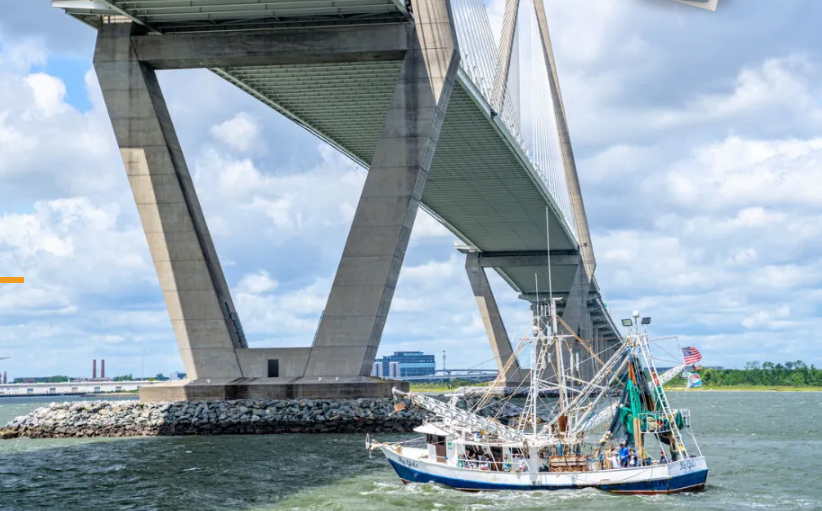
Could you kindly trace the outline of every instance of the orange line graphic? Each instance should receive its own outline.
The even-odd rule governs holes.
[[[9,283],[24,283],[24,277],[0,277],[0,284]]]

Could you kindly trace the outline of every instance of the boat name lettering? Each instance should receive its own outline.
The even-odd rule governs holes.
[[[696,461],[694,460],[688,459],[690,460],[684,460],[679,462],[679,469],[686,472],[694,470],[696,467]]]
[[[418,465],[416,461],[409,459],[404,459],[403,462],[406,466],[413,468],[417,468]]]

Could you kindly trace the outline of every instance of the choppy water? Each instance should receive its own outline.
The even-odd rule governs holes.
[[[771,393],[707,392],[671,395],[675,406],[691,407],[696,434],[711,469],[706,493],[648,497],[611,495],[593,490],[544,493],[463,493],[431,485],[402,485],[382,457],[368,458],[360,435],[305,435],[154,438],[103,440],[0,440],[0,510],[230,510],[241,509],[268,510],[545,510],[663,510],[691,509],[710,510],[822,510],[822,393]],[[42,405],[45,401],[0,399],[0,423]]]

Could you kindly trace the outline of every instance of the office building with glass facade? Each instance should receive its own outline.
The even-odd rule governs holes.
[[[436,370],[435,355],[427,355],[422,352],[416,351],[401,351],[389,356],[385,356],[381,359],[375,360],[372,372],[372,376],[384,378],[401,378],[413,376],[422,376],[433,375]]]

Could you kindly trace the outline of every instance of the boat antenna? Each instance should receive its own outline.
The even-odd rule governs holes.
[[[548,269],[549,291],[549,299],[553,301],[552,287],[551,264],[550,241],[550,219],[548,207],[547,206],[545,210],[546,216],[546,236],[547,258]]]
[[[552,284],[551,259],[550,240],[550,217],[547,205],[545,210],[546,220],[546,237],[548,277],[549,287],[549,303],[552,319],[552,334],[555,335],[557,330],[556,321],[554,312],[555,308],[553,295]]]
[[[535,315],[537,322],[537,328],[541,328],[540,320],[541,314],[541,309],[539,299],[538,275],[535,271],[535,289],[536,299],[535,304],[536,306]]]

